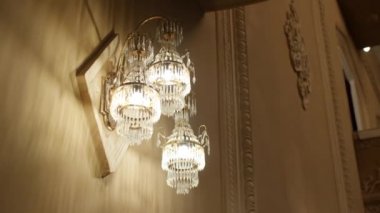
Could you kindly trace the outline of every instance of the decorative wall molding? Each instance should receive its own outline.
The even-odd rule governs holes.
[[[358,151],[361,150],[377,148],[380,148],[380,138],[371,138],[373,139],[360,140],[356,141],[355,146]]]
[[[366,206],[366,213],[380,213],[380,203],[375,203],[377,204],[371,204]]]
[[[236,141],[238,141],[237,124],[237,102],[235,94],[236,90],[233,50],[233,37],[232,14],[230,10],[216,12],[217,41],[218,51],[218,66],[219,110],[219,124],[220,140],[221,160],[222,196],[223,212],[225,213],[242,212],[240,208],[240,187],[238,166]]]
[[[243,185],[245,197],[245,202],[246,212],[252,213],[256,211],[254,167],[254,145],[252,127],[251,107],[250,96],[249,77],[247,48],[246,27],[245,9],[241,7],[233,10],[234,16],[235,50],[235,60],[238,87],[237,88],[238,95],[237,95],[239,110],[238,118],[240,122],[238,124],[239,130],[239,139],[240,153],[243,158],[242,167],[243,165]]]
[[[254,173],[254,141],[252,136],[251,111],[251,106],[249,90],[249,75],[247,55],[247,44],[245,14],[245,9],[241,7],[236,9],[217,12],[216,15],[217,31],[218,53],[218,64],[219,100],[220,132],[222,180],[223,195],[222,200],[224,205],[223,209],[225,213],[232,213],[243,212],[252,213],[256,212],[255,180]]]
[[[331,21],[327,16],[324,0],[313,1],[313,9],[315,17],[317,37],[320,57],[322,78],[325,90],[327,116],[331,138],[332,153],[334,161],[334,165],[337,187],[339,202],[340,212],[349,213],[360,213],[364,211],[355,156],[352,133],[350,133],[352,127],[349,124],[349,113],[345,114],[343,109],[348,108],[346,100],[341,97],[344,93],[344,82],[342,70],[334,67],[334,62],[335,58],[332,51],[337,50],[337,43],[331,43],[333,39],[329,36],[336,32],[336,28],[335,23],[328,25]]]
[[[294,6],[294,0],[292,0],[289,6],[289,10],[286,15],[286,19],[284,27],[285,34],[287,38],[287,41],[289,49],[289,53],[291,61],[292,66],[297,75],[297,83],[299,95],[302,101],[302,106],[305,111],[308,106],[309,102],[309,98],[311,91],[311,77],[309,63],[308,59],[308,55],[306,54],[304,40],[301,31],[300,23],[298,15],[296,10]]]
[[[363,178],[362,183],[362,189],[364,194],[380,193],[380,167],[379,167],[375,169],[373,173],[369,175],[365,178]]]
[[[337,178],[341,178],[343,184],[343,189],[337,189],[341,190],[340,194],[344,199],[344,203],[342,207],[348,212],[351,207],[351,203],[353,200],[350,191],[352,185],[349,178],[350,173],[345,145],[344,131],[342,123],[342,114],[340,109],[343,107],[340,103],[338,99],[337,88],[337,82],[333,65],[332,60],[333,57],[331,53],[330,40],[326,23],[326,15],[325,8],[323,0],[318,0],[319,8],[319,12],[322,31],[323,40],[325,51],[326,60],[327,64],[330,87],[330,91],[332,96],[334,117],[335,119],[335,128],[337,139],[338,146],[337,148],[339,153],[335,157],[337,160],[336,164],[339,166],[335,167],[340,170],[336,172]]]

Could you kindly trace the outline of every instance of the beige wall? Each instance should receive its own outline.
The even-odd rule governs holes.
[[[337,20],[331,19],[332,15],[339,13],[334,1],[325,1],[323,9],[327,17],[326,32],[320,31],[320,9],[318,1],[295,1],[295,6],[300,19],[301,31],[305,41],[306,52],[309,57],[312,90],[308,109],[304,112],[297,88],[297,77],[291,66],[284,28],[285,21],[290,1],[272,0],[246,8],[250,84],[253,118],[253,136],[255,143],[256,160],[255,165],[257,196],[257,206],[258,212],[314,213],[359,212],[363,211],[356,169],[346,95],[344,89],[342,70],[338,60],[334,60],[338,57],[336,49],[338,45],[334,32]],[[332,57],[331,64],[332,70],[327,70],[324,37],[322,33],[326,33],[329,39],[328,47]],[[339,106],[338,131],[335,125],[336,120],[330,115],[335,105]],[[344,180],[341,165],[348,166],[353,178]],[[334,86],[334,95],[329,85],[331,84],[329,72],[335,72],[335,81],[339,87]],[[346,193],[346,187],[354,190]],[[348,160],[343,164],[340,158]],[[343,156],[344,151],[349,157]],[[351,210],[345,209],[349,205]],[[344,183],[346,181],[353,185]]]
[[[197,87],[199,103],[199,115],[193,126],[195,130],[199,124],[208,124],[211,139],[212,155],[208,157],[205,171],[200,173],[200,186],[187,196],[177,196],[174,191],[166,185],[165,174],[160,167],[160,151],[153,142],[129,149],[116,173],[104,179],[96,178],[97,162],[91,137],[81,101],[73,87],[71,77],[75,70],[98,43],[112,28],[114,24],[117,32],[125,36],[134,24],[152,13],[164,15],[168,15],[170,11],[159,12],[166,4],[157,6],[157,2],[141,12],[133,10],[143,6],[131,1],[88,0],[100,35],[99,39],[84,1],[71,0],[67,1],[10,1],[0,2],[0,27],[1,35],[0,62],[1,66],[0,77],[1,93],[0,122],[0,200],[1,212],[129,212],[133,213],[160,212],[164,213],[191,212],[221,212],[218,144],[218,131],[216,89],[216,60],[214,19],[212,14],[205,16],[201,21],[199,15],[192,21],[185,20],[185,24],[192,23],[192,27],[185,28],[185,47],[189,48],[196,64],[198,78]],[[167,134],[172,130],[167,127]],[[204,89],[208,93],[200,93]]]
[[[6,1],[0,2],[0,62],[1,66],[0,75],[1,102],[0,107],[0,204],[2,212],[163,212],[167,213],[206,212],[217,213],[222,211],[220,167],[218,128],[217,56],[214,13],[209,13],[202,17],[195,4],[178,2],[172,7],[154,0],[144,3],[140,1],[122,1],[88,0],[100,37],[91,19],[85,2],[72,0],[64,1]],[[212,154],[207,159],[206,169],[200,175],[200,186],[187,196],[178,196],[165,183],[165,175],[160,168],[160,152],[153,142],[129,149],[116,173],[104,179],[96,178],[97,160],[81,101],[72,85],[71,77],[74,71],[112,27],[123,36],[139,21],[148,16],[157,14],[174,17],[185,23],[185,41],[182,49],[189,48],[197,70],[197,94],[199,106],[199,116],[194,120],[193,129],[204,123],[209,126]],[[340,143],[336,137],[335,119],[331,117],[331,108],[335,104],[331,98],[324,48],[317,21],[316,1],[296,1],[296,7],[299,14],[312,74],[312,90],[308,111],[303,111],[297,89],[296,75],[291,68],[288,49],[283,29],[289,1],[271,0],[246,7],[250,85],[255,148],[255,163],[257,207],[259,213],[279,212],[284,213],[329,213],[344,212],[344,180],[339,172],[342,168],[339,147],[349,147],[346,153],[351,175],[356,176],[348,111],[343,82],[343,74],[338,60],[332,60],[333,70],[337,72],[337,91],[340,119],[343,124],[339,134],[345,144]],[[326,5],[329,20],[335,20],[328,23],[329,46],[338,46],[338,39],[334,37],[336,33],[336,26],[343,26],[335,1],[330,0]],[[361,204],[357,179],[349,179],[351,186],[353,212],[361,213]],[[338,50],[332,49],[333,58],[338,59]],[[165,126],[168,134],[171,126]]]

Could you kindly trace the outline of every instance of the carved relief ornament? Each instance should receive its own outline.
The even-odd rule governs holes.
[[[380,167],[377,167],[373,173],[362,180],[362,188],[364,197],[365,209],[366,213],[380,213],[380,203],[379,196],[377,196],[380,192]]]
[[[377,193],[380,192],[380,166],[378,169],[377,167],[375,173],[370,175],[362,181],[362,189],[364,194],[369,194],[377,192]]]
[[[304,40],[301,34],[300,25],[298,15],[295,9],[294,5],[294,1],[291,1],[290,6],[289,4],[290,9],[286,15],[286,21],[284,26],[284,30],[286,35],[289,49],[292,66],[298,77],[297,84],[299,93],[302,103],[303,109],[307,109],[309,102],[309,96],[311,92],[310,68],[309,67],[308,57],[306,53],[305,54],[305,49]]]

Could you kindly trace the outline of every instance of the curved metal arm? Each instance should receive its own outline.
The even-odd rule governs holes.
[[[167,137],[161,133],[159,131],[157,134],[157,144],[156,142],[157,147],[158,147],[162,148],[164,143],[166,142]]]
[[[127,37],[126,38],[123,43],[124,43],[124,47],[126,42],[130,37],[131,39],[131,36],[139,31],[141,27],[142,27],[146,24],[150,22],[155,20],[159,20],[168,21],[169,19],[165,17],[161,16],[153,16],[149,17],[140,22],[137,26],[133,31],[134,32],[129,33]]]
[[[195,72],[194,63],[192,62],[190,58],[190,54],[189,50],[185,50],[186,53],[182,56],[181,57],[186,66],[192,74],[193,76],[192,82],[194,85],[196,81]]]
[[[124,68],[125,58],[123,57],[125,53],[122,51],[126,49],[127,42],[135,33],[139,31],[141,27],[150,22],[155,20],[159,20],[168,21],[169,19],[165,17],[161,16],[153,16],[149,17],[140,22],[133,32],[129,33],[123,42],[117,45],[121,45],[120,53],[119,54],[116,60],[115,68],[116,66],[118,71]],[[116,54],[116,49],[114,54]]]
[[[135,29],[134,31],[136,32],[137,31],[144,25],[151,21],[155,20],[159,20],[168,21],[168,18],[161,16],[152,16],[145,19],[146,20],[141,21]]]
[[[207,147],[207,152],[209,156],[210,154],[210,145],[209,136],[207,132],[207,129],[205,125],[201,125],[199,128],[199,134],[198,138],[202,146],[205,148]]]
[[[110,97],[109,96],[109,88],[107,84],[107,79],[106,77],[102,77],[101,95],[100,98],[100,113],[102,114],[104,123],[108,130],[112,131],[115,129],[115,125],[111,120],[109,110]]]

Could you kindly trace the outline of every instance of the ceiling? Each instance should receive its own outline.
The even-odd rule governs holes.
[[[222,9],[226,9],[241,6],[246,5],[263,1],[266,1],[264,0],[198,0],[199,3],[204,11],[213,11]]]
[[[380,0],[337,0],[339,4],[341,9],[348,28],[353,39],[355,43],[358,48],[362,48],[368,46],[373,46],[380,45]],[[212,11],[229,8],[256,3],[260,2],[265,0],[197,0],[201,8],[205,11]]]
[[[373,46],[380,45],[380,0],[338,0],[339,5],[342,11],[346,24],[355,43],[358,48],[362,48],[368,46]]]

